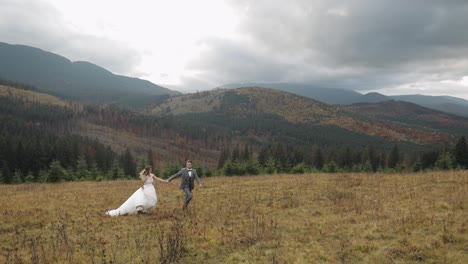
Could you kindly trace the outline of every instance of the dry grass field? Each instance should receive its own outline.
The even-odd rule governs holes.
[[[342,174],[329,175],[323,174],[204,178],[204,188],[196,188],[189,212],[181,211],[183,196],[176,181],[166,185],[157,182],[158,205],[155,210],[147,214],[111,218],[103,214],[106,210],[116,208],[139,187],[138,181],[86,182],[47,184],[0,185],[0,263],[468,263],[468,171],[400,175]]]

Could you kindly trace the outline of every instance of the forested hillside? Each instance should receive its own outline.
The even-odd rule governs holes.
[[[402,123],[387,116],[365,115],[297,96],[273,90],[256,88],[242,89],[230,91],[222,90],[168,98],[144,114],[123,109],[113,105],[96,105],[64,100],[40,92],[28,85],[15,84],[14,86],[0,86],[0,142],[1,180],[6,183],[87,179],[97,180],[136,177],[138,170],[146,164],[153,164],[156,172],[165,178],[180,169],[186,159],[193,159],[202,176],[271,173],[302,173],[310,171],[336,172],[341,171],[416,171],[430,169],[446,169],[468,167],[466,141],[459,127],[439,129],[435,126],[423,126],[417,122]],[[449,119],[463,127],[465,120]]]

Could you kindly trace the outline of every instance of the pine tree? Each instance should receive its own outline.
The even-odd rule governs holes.
[[[27,183],[31,183],[35,181],[35,179],[34,175],[30,172],[28,172],[27,176],[25,178],[25,182]]]
[[[13,180],[13,178],[7,162],[4,160],[3,159],[2,166],[2,174],[3,182],[6,184],[11,184]]]
[[[455,164],[454,158],[451,154],[450,152],[446,151],[442,153],[441,153],[435,164],[435,168],[441,170],[450,170],[454,168],[454,162]]]
[[[274,154],[274,157],[273,157],[276,163],[276,167],[278,172],[282,172],[287,166],[287,159],[284,147],[283,146],[280,142],[276,147],[273,154]]]
[[[379,165],[379,158],[373,146],[374,145],[368,145],[364,153],[363,158],[363,162],[369,160],[371,164],[372,168],[372,169],[374,172],[378,170],[377,169]]]
[[[313,160],[313,164],[316,169],[321,170],[323,170],[322,169],[324,165],[324,158],[321,149],[319,147],[315,147],[317,148],[314,148]]]
[[[94,162],[92,162],[90,170],[89,169],[90,174],[90,178],[91,180],[95,180],[98,179],[99,175],[100,175],[99,170],[97,166],[97,164],[94,160]]]
[[[58,160],[55,160],[51,163],[50,168],[48,175],[48,181],[51,182],[59,182],[63,180],[66,176],[66,172],[64,168],[63,168]]]
[[[374,171],[373,170],[371,162],[368,160],[367,159],[362,168],[362,171],[366,173],[370,173]]]
[[[243,161],[247,161],[249,160],[251,155],[250,156],[250,152],[247,143],[244,147],[244,149],[242,153],[242,159]]]
[[[348,147],[346,147],[342,154],[340,156],[339,162],[340,166],[346,170],[351,170],[352,166],[352,156],[351,149]]]
[[[395,169],[399,162],[400,162],[400,158],[398,149],[397,145],[394,145],[389,156],[387,164],[388,168]]]
[[[232,155],[232,162],[236,162],[234,161],[239,160],[241,159],[240,149],[239,151],[239,147],[237,144],[233,151],[231,157]]]
[[[454,157],[457,164],[463,168],[467,169],[468,167],[468,146],[466,140],[466,139],[463,135],[458,141],[455,147],[454,152]]]
[[[224,174],[224,175],[229,176],[235,175],[233,174],[235,173],[234,168],[232,162],[229,160],[225,162],[222,170]]]
[[[249,175],[257,175],[259,174],[261,169],[260,166],[259,162],[258,162],[257,158],[253,157],[249,157],[251,158],[246,162],[246,173]]]
[[[271,156],[269,156],[265,163],[265,171],[267,174],[271,174],[275,173],[276,169],[276,164],[275,159]]]
[[[338,172],[338,167],[334,160],[331,161],[324,165],[323,170],[324,172],[329,173],[334,173]]]
[[[85,180],[90,179],[90,174],[88,168],[87,163],[84,157],[84,156],[80,155],[76,165],[76,178],[79,180]]]
[[[302,162],[297,164],[291,169],[291,171],[290,172],[294,174],[304,174],[307,170],[306,166],[304,162]]]
[[[128,177],[135,177],[136,171],[136,164],[134,159],[131,153],[129,148],[127,148],[121,159],[124,175]]]
[[[269,150],[270,149],[265,146],[263,146],[260,150],[259,154],[258,155],[258,161],[261,167],[265,167],[266,162],[268,158],[271,154]]]
[[[219,169],[223,168],[223,167],[225,163],[229,158],[229,150],[228,148],[224,148],[221,152],[219,157],[218,162],[217,168]]]
[[[23,144],[21,141],[19,141],[16,148],[15,157],[15,166],[14,170],[20,170],[20,172],[24,170],[24,164],[25,152]]]
[[[153,169],[153,173],[155,169],[154,162],[153,152],[151,148],[148,151],[147,156],[147,160],[148,164],[146,165],[150,165]]]
[[[112,166],[108,172],[108,178],[114,180],[122,178],[126,177],[125,176],[123,169],[121,169],[117,160],[114,160],[113,164],[112,162]]]
[[[13,183],[15,184],[19,184],[23,183],[23,176],[20,170],[16,170],[13,177]]]

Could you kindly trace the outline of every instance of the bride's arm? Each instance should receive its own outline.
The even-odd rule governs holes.
[[[152,173],[153,178],[162,182],[166,182],[167,181],[158,177],[153,174]]]

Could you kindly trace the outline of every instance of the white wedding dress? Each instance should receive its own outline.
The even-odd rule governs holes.
[[[139,212],[147,212],[152,209],[156,207],[157,202],[157,198],[156,191],[153,185],[153,174],[150,175],[152,176],[148,176],[144,184],[144,188],[140,188],[133,193],[119,208],[112,210],[106,212],[106,214],[110,216],[129,215],[137,214]]]

